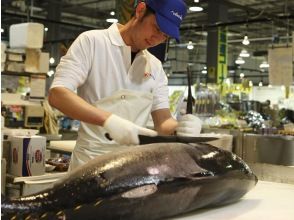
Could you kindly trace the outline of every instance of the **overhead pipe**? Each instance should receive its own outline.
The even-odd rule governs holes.
[[[270,19],[270,20],[275,22],[278,24],[280,24],[281,22],[280,16],[278,16],[268,13],[263,10],[262,11],[249,7],[245,5],[241,5],[233,2],[232,1],[224,0],[205,0],[202,2],[207,2],[208,5],[209,3],[210,2],[215,1],[219,3],[227,6],[231,8],[234,8],[242,10],[248,13],[253,12],[258,14],[258,15],[254,17],[257,18],[261,16],[266,17],[266,19]],[[288,26],[288,24],[282,23],[285,26]]]
[[[207,31],[213,29],[215,29],[221,27],[235,26],[238,25],[254,23],[271,22],[273,21],[269,18],[257,18],[255,19],[251,19],[239,21],[225,22],[219,22],[212,24],[204,25],[188,26],[184,26],[179,29],[182,31],[190,30],[201,31]],[[291,15],[278,16],[280,20],[287,19],[294,19],[294,15],[291,14]]]
[[[67,26],[78,27],[87,30],[93,29],[97,29],[99,27],[95,26],[92,26],[88,25],[78,24],[67,22],[66,22],[55,20],[39,17],[34,16],[30,16],[30,20],[38,21],[46,23],[51,23],[63,25]],[[18,13],[14,13],[5,11],[6,12],[2,12],[2,16],[11,16],[21,18],[27,18],[27,15]]]

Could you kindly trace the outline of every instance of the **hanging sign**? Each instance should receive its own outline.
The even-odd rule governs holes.
[[[292,47],[281,47],[277,48],[270,48],[268,51],[269,71],[269,84],[274,85],[280,85],[289,86],[292,84],[293,80],[293,54]]]

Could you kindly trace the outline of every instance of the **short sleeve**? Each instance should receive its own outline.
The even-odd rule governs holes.
[[[157,68],[158,70],[156,74],[155,73],[156,82],[156,86],[153,92],[153,104],[151,112],[159,109],[169,108],[168,89],[168,79],[163,69],[161,64],[160,63],[160,67]]]
[[[73,91],[74,91],[86,81],[89,72],[91,67],[92,57],[92,50],[91,41],[89,37],[85,31],[73,42],[68,51],[66,55],[61,58],[60,62],[57,67],[53,82],[52,83],[51,88],[56,87],[65,87]]]

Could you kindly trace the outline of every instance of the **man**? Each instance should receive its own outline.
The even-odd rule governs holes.
[[[168,37],[172,37],[179,41],[179,26],[186,13],[186,6],[183,0],[147,0],[137,4],[134,15],[126,25],[115,24],[104,30],[95,30],[84,32],[77,38],[59,64],[49,94],[49,100],[50,104],[68,116],[81,121],[77,142],[71,158],[70,169],[76,168],[101,153],[100,149],[104,146],[121,145],[134,145],[139,143],[138,134],[153,136],[160,134],[164,135],[173,134],[176,130],[179,135],[187,135],[191,136],[200,133],[201,125],[199,119],[192,115],[186,115],[179,123],[173,119],[169,110],[167,79],[159,60],[149,53],[146,48],[152,47],[166,41]],[[155,130],[144,128],[151,112]],[[77,94],[73,93],[77,88]]]

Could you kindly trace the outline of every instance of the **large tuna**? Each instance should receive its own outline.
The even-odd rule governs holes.
[[[33,195],[7,201],[2,201],[2,218],[25,219],[86,219],[105,220],[110,219],[115,220],[124,219],[129,220],[134,219],[145,220],[159,219],[184,213],[203,207],[222,205],[237,201],[257,183],[257,178],[240,158],[231,153],[206,144],[159,143],[132,147],[100,156],[74,171],[61,181],[56,184],[53,188]]]

